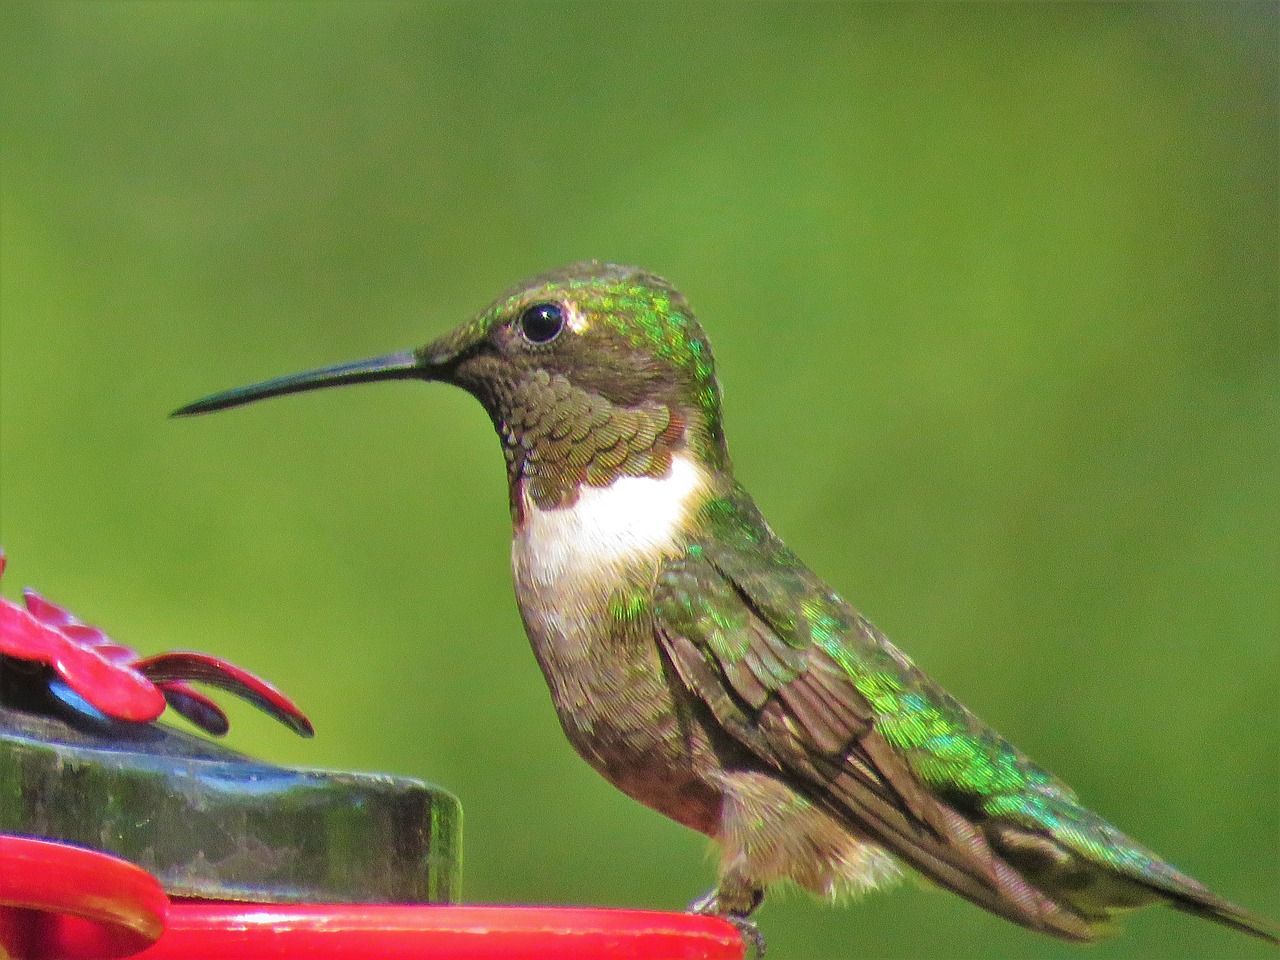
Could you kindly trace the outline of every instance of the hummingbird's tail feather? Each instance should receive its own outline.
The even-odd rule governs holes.
[[[1055,784],[1046,784],[1015,797],[986,802],[987,814],[999,807],[1004,815],[988,822],[987,830],[997,848],[1037,887],[1086,917],[1097,918],[1099,935],[1105,933],[1113,915],[1159,902],[1280,945],[1280,936],[1266,921],[1227,901],[1129,837],[1105,819],[1080,804],[1074,795]]]
[[[1222,898],[1196,883],[1193,887],[1170,888],[1165,886],[1151,886],[1166,904],[1180,911],[1215,922],[1280,946],[1280,933],[1274,924]]]

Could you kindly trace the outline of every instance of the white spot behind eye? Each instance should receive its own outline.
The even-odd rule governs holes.
[[[577,304],[567,300],[562,305],[565,315],[565,326],[575,334],[580,334],[586,331],[589,326],[588,316],[579,308]]]

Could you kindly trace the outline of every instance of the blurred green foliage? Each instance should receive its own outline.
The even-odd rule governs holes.
[[[503,461],[479,405],[446,387],[396,384],[293,398],[196,421],[165,421],[172,407],[219,388],[425,342],[528,273],[588,256],[644,264],[688,293],[716,345],[735,463],[779,533],[942,682],[1124,828],[1234,900],[1280,916],[1278,445],[1277,6],[1246,3],[1043,6],[8,2],[0,22],[4,161],[0,311],[0,539],[12,558],[8,593],[28,582],[144,651],[190,647],[221,653],[280,682],[310,711],[320,734],[304,743],[240,709],[232,742],[277,761],[422,775],[456,790],[466,806],[468,899],[680,908],[714,877],[702,840],[620,795],[571,753],[558,728],[510,598]],[[1077,956],[960,902],[910,887],[841,909],[775,896],[760,917],[778,958]],[[1271,956],[1261,943],[1162,911],[1145,911],[1093,958]]]

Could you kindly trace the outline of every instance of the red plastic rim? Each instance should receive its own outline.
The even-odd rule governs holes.
[[[156,941],[164,930],[169,902],[158,881],[151,874],[126,861],[101,852],[40,839],[0,834],[0,954],[7,951],[11,956],[116,957],[133,954]]]
[[[0,834],[0,958],[19,960],[84,960],[135,957],[139,960],[279,960],[302,957],[330,960],[407,960],[425,957],[459,960],[742,960],[744,949],[737,930],[721,918],[674,913],[590,908],[328,904],[281,905],[175,900],[171,903],[154,877],[133,864],[101,852],[49,841]]]
[[[232,960],[307,957],[329,960],[406,960],[430,957],[434,960],[719,960],[741,960],[745,951],[737,929],[721,918],[686,914],[617,909],[484,906],[284,905],[209,904],[190,901],[172,903],[165,935],[136,960],[188,960],[205,957]]]

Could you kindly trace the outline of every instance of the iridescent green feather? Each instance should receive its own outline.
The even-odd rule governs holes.
[[[665,567],[654,599],[658,630],[679,670],[698,674],[696,682],[727,729],[774,765],[806,782],[811,795],[854,820],[875,816],[914,827],[866,831],[936,881],[1019,922],[1076,939],[1089,939],[1108,930],[1111,911],[1167,898],[1176,906],[1258,933],[1257,922],[1081,806],[1072,790],[995,733],[931,680],[807,568],[770,530],[745,492],[737,487],[703,505],[687,555]],[[1002,860],[1040,897],[1029,897],[989,864]],[[943,806],[962,815],[977,832],[955,831]],[[851,771],[882,780],[841,788]],[[770,709],[787,713],[792,722],[770,720]],[[1027,908],[994,901],[1023,898]]]

